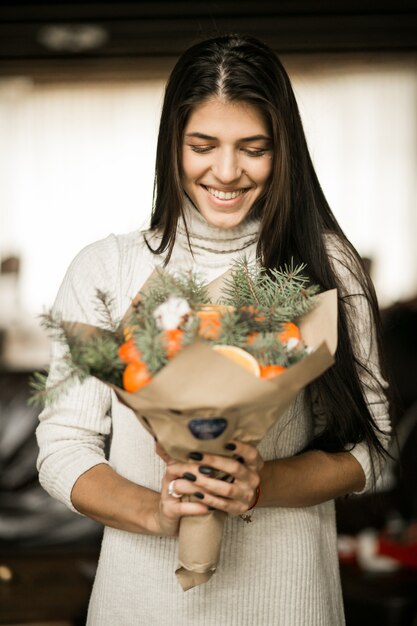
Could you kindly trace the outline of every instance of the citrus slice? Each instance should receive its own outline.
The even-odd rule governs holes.
[[[218,344],[213,346],[213,349],[220,354],[229,359],[250,372],[256,377],[260,377],[260,368],[259,364],[255,358],[243,349],[235,346]]]

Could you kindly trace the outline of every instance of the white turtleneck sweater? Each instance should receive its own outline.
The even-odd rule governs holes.
[[[208,626],[338,626],[344,623],[337,554],[334,503],[330,501],[320,505],[303,508],[256,508],[250,525],[237,518],[227,518],[218,569],[209,582],[183,593],[174,573],[177,565],[177,539],[136,534],[106,527],[89,609],[88,626]],[[59,401],[42,412],[37,432],[40,451],[38,462],[40,481],[44,488],[74,511],[70,498],[72,487],[80,475],[99,463],[109,463],[120,475],[159,492],[165,465],[154,452],[154,442],[130,410],[123,406],[103,383],[91,378],[74,386]],[[97,287],[112,294],[114,318],[121,318],[155,267],[162,264],[164,258],[152,254],[144,242],[144,232],[137,231],[126,235],[111,236],[82,250],[72,263],[60,288],[54,308],[64,319],[100,325],[93,301]],[[225,230],[210,226],[189,203],[185,212],[193,253],[191,255],[183,223],[179,224],[175,247],[167,269],[174,270],[194,269],[208,282],[219,277],[242,252],[250,259],[255,259],[258,227],[257,221],[246,221],[236,228]],[[264,460],[295,455],[312,438],[315,426],[312,411],[305,393],[301,393],[285,415],[267,435],[259,447]],[[358,298],[356,323],[363,326],[364,345],[357,347],[377,369],[377,360],[371,348],[369,318],[363,299]],[[378,424],[387,431],[387,411],[383,396],[367,392]],[[366,447],[360,444],[352,452],[361,464],[370,484],[370,460]],[[59,375],[57,366],[63,347],[54,344],[50,375],[51,384]],[[346,291],[353,293],[352,279],[340,265],[341,276],[345,272]],[[104,459],[105,439],[111,435],[109,460]],[[156,235],[147,233],[148,242],[156,241]]]

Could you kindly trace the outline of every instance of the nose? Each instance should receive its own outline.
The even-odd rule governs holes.
[[[235,150],[226,148],[222,149],[220,147],[216,152],[212,167],[213,172],[218,181],[224,184],[229,184],[235,181],[241,177],[242,171],[239,161],[239,157]]]

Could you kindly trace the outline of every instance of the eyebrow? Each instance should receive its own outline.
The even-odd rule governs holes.
[[[186,136],[191,138],[195,138],[213,141],[215,141],[218,139],[216,137],[197,132],[192,133],[188,133]],[[270,137],[260,134],[240,139],[240,141],[245,142],[261,141],[263,140],[267,141],[271,141]]]

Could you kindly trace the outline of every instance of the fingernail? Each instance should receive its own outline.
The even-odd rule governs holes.
[[[244,464],[245,462],[244,458],[240,456],[236,457],[236,459],[239,463]]]
[[[223,447],[227,450],[234,451],[236,449],[236,445],[233,443],[228,443]]]
[[[188,454],[188,458],[193,460],[200,461],[203,459],[203,454],[199,452],[191,452]]]
[[[213,474],[214,470],[214,469],[208,466],[203,465],[199,467],[199,472],[205,475],[210,476]]]
[[[200,492],[196,492],[195,491],[194,496],[199,499],[204,499],[204,494]]]
[[[193,482],[196,481],[196,477],[193,473],[189,472],[187,472],[183,474],[182,478]]]

